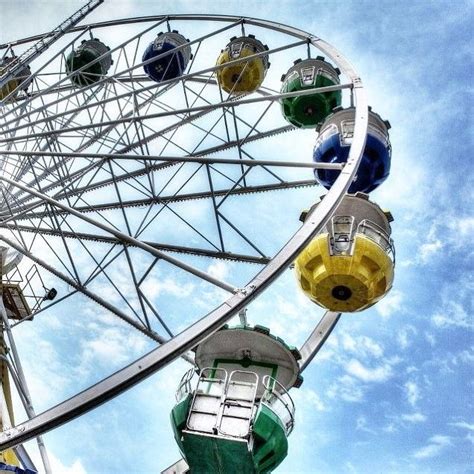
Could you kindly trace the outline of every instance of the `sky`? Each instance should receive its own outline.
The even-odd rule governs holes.
[[[472,41],[473,1],[280,1],[277,7],[266,2],[219,1],[107,1],[89,17],[90,21],[168,13],[217,13],[259,17],[298,27],[328,41],[347,57],[363,80],[372,108],[391,123],[392,169],[388,179],[370,198],[394,214],[393,231],[397,260],[394,286],[387,297],[365,312],[344,315],[322,350],[305,372],[303,387],[291,391],[297,409],[295,429],[289,439],[289,453],[277,473],[469,473],[474,465],[474,371],[472,234],[474,230],[472,174],[469,152],[472,147],[472,80],[473,74]],[[188,365],[178,360],[138,386],[84,416],[44,436],[56,473],[72,474],[126,472],[135,473],[159,472],[179,458],[169,423],[175,388]],[[150,341],[87,302],[80,308],[58,305],[49,316],[19,328],[17,339],[37,411],[44,410],[151,349]],[[300,345],[320,318],[322,311],[298,292],[291,272],[286,273],[249,307],[250,322],[268,326],[290,344]],[[0,43],[48,30],[82,5],[80,1],[1,1]],[[170,299],[194,290],[168,273],[153,288]],[[269,199],[252,197],[243,205],[258,206],[263,219],[253,222],[257,232],[272,219]],[[206,269],[217,276],[230,277],[233,265],[214,261]],[[289,217],[295,227],[301,202],[288,203],[295,213]],[[321,189],[305,191],[304,199],[318,198]],[[311,157],[300,144],[297,153]],[[284,70],[286,66],[272,63],[272,68]]]

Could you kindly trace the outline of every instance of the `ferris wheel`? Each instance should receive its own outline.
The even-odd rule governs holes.
[[[342,313],[361,310],[377,302],[392,286],[394,261],[389,222],[392,218],[364,195],[384,181],[391,165],[387,123],[369,109],[363,84],[351,65],[335,48],[312,34],[267,20],[217,15],[163,15],[124,19],[79,26],[79,22],[103,1],[91,1],[54,31],[0,45],[1,197],[0,239],[3,250],[2,285],[4,346],[2,363],[20,392],[29,418],[14,427],[7,374],[3,379],[4,403],[10,416],[2,416],[0,447],[4,462],[35,471],[21,444],[37,437],[45,466],[49,470],[41,435],[112,399],[181,356],[194,366],[181,381],[173,429],[186,462],[195,464],[193,453],[202,448],[202,439],[247,439],[258,424],[257,412],[280,402],[287,409],[282,437],[286,440],[294,423],[288,389],[299,384],[300,375],[324,343]],[[136,361],[43,413],[35,414],[14,341],[15,326],[36,323],[44,312],[60,305],[70,311],[84,297],[156,343],[156,348]],[[244,309],[284,272],[294,266],[301,289],[322,308],[321,319],[299,350],[259,326],[249,327]],[[263,440],[260,452],[244,462],[260,473],[282,461],[282,453],[264,454]],[[299,204],[300,192],[321,184],[326,195]],[[217,389],[217,412],[199,410]],[[227,262],[233,270],[223,275],[210,269],[213,262]],[[242,325],[232,328],[223,325],[240,313]],[[164,299],[160,293],[164,281],[173,288]],[[299,224],[291,203],[304,211]],[[197,373],[197,389],[191,388],[191,378]],[[232,412],[238,400],[240,415]],[[273,372],[259,371],[271,364]],[[238,386],[239,396],[231,393]]]

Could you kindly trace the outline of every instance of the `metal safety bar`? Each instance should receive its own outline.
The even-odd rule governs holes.
[[[295,417],[295,407],[292,399],[288,392],[277,380],[267,374],[263,379],[263,384],[266,390],[265,391],[262,398],[262,403],[272,410],[281,420],[283,423],[285,428],[285,432],[287,436],[291,433],[294,427]]]
[[[194,367],[186,371],[181,380],[175,395],[176,401],[178,403],[189,394],[192,393],[192,380],[196,372]]]
[[[395,249],[393,241],[381,227],[374,223],[365,219],[359,223],[357,229],[356,234],[362,234],[385,250],[395,263]]]

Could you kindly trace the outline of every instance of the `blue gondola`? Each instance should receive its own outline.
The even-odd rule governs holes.
[[[37,474],[37,471],[35,470],[30,469],[12,465],[4,463],[5,462],[0,462],[0,474]]]
[[[156,60],[144,65],[144,71],[154,81],[159,82],[180,77],[184,72],[191,57],[191,47],[187,44],[189,41],[175,30],[171,32],[159,33],[157,37],[146,49],[141,60],[144,62],[153,58],[157,58]],[[187,45],[177,51],[167,54],[165,54],[183,45]]]
[[[379,115],[369,110],[368,130],[366,144],[357,174],[348,191],[350,193],[362,192],[369,193],[379,186],[389,176],[391,159],[391,147],[388,132],[390,126],[389,122],[381,119]],[[313,154],[313,160],[318,163],[345,163],[348,158],[350,146],[353,136],[355,111],[354,107],[346,109],[334,109],[334,113],[327,118],[320,128]],[[325,188],[329,189],[338,177],[340,171],[317,169],[314,176]]]

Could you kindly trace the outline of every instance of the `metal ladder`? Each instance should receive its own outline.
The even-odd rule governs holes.
[[[211,368],[204,368],[201,372],[190,409],[187,421],[187,428],[193,431],[196,431],[213,434],[217,434],[218,421],[220,414],[225,392],[227,380],[227,371],[223,369]]]
[[[235,370],[230,375],[225,392],[225,397],[222,403],[218,428],[218,432],[224,435],[233,437],[244,438],[249,435],[251,423],[255,413],[255,402],[259,378],[255,372]]]

